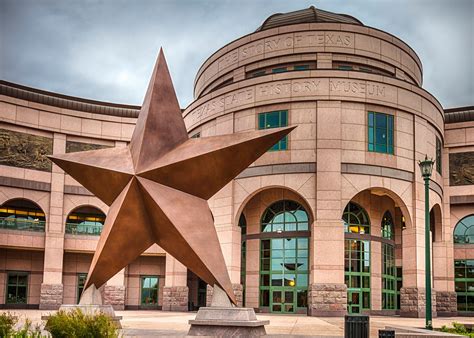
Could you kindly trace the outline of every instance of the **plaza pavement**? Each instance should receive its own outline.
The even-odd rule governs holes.
[[[116,311],[116,315],[123,317],[122,322],[124,337],[146,337],[169,336],[185,336],[189,328],[188,320],[194,319],[195,313],[187,312],[141,311]],[[334,318],[312,317],[301,315],[289,315],[257,314],[259,320],[270,320],[270,325],[266,326],[268,335],[285,336],[298,336],[339,337],[343,336],[344,317]],[[405,326],[420,328],[424,327],[424,318],[408,318],[376,316],[371,316],[370,320],[371,332],[371,337],[378,337],[378,331],[388,325]],[[21,317],[21,322],[27,317],[32,320],[33,324],[41,323],[41,316],[48,315],[52,311],[30,310],[7,310]],[[434,319],[434,327],[449,326],[453,321],[474,324],[474,317],[442,317]]]

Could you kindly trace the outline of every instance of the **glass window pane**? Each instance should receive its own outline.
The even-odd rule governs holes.
[[[374,114],[373,112],[369,112],[368,115],[368,124],[370,127],[374,126]]]
[[[261,300],[260,305],[263,306],[269,306],[270,304],[270,291],[268,290],[261,290]]]
[[[375,114],[375,124],[377,128],[380,128],[387,129],[387,115],[379,113]]]
[[[259,129],[265,129],[265,114],[263,113],[261,114],[259,114]]]
[[[288,126],[287,125],[287,111],[281,111],[280,114],[280,121],[281,119],[280,127]]]
[[[297,293],[297,307],[307,307],[307,290],[298,290]]]
[[[279,112],[273,112],[269,113],[266,113],[265,129],[266,128],[275,128],[280,126],[280,119]]]

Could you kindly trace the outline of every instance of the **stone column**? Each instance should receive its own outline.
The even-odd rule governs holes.
[[[114,310],[125,310],[125,269],[120,270],[117,274],[107,281],[107,283],[104,287],[103,292],[103,300],[104,304],[111,305],[113,306]]]
[[[166,257],[165,280],[165,285],[163,289],[163,302],[162,311],[188,311],[188,293],[189,291],[187,285],[187,271],[186,267],[170,255],[167,252]]]
[[[436,311],[439,316],[457,316],[457,297],[454,286],[454,246],[452,234],[454,230],[451,226],[451,220],[449,180],[449,148],[444,148],[442,156],[442,169],[444,186],[443,199],[443,213],[441,239],[441,243],[434,243],[435,252],[434,257],[436,269],[434,269],[434,287],[436,290]],[[438,268],[438,264],[442,265],[442,269]]]
[[[430,133],[427,128],[427,122],[420,117],[414,116],[414,136],[417,141],[414,145],[415,149],[413,195],[413,215],[412,224],[403,231],[403,286],[401,290],[401,304],[400,315],[408,317],[425,317],[425,218],[424,183],[422,178],[416,161],[425,157],[425,153],[430,157],[434,158],[433,149],[427,147],[432,146],[433,142],[429,142]],[[434,288],[432,288],[432,304],[436,304]],[[433,312],[433,317],[435,316],[435,312]]]
[[[344,228],[342,220],[341,199],[341,101],[317,101],[317,172],[316,195],[316,220],[312,229],[313,236],[311,246],[311,272],[308,301],[309,315],[314,316],[340,316],[345,314],[347,310],[347,289],[344,283]]]
[[[51,183],[50,206],[45,237],[44,272],[40,295],[40,309],[58,309],[63,301],[63,285],[62,281],[63,263],[64,235],[63,201],[64,189],[64,171],[54,164],[52,164]],[[66,146],[66,135],[55,132],[53,142],[53,153],[64,153]]]

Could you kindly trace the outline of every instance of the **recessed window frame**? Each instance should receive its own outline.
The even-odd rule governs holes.
[[[384,154],[394,155],[395,143],[395,122],[394,115],[378,112],[372,111],[368,111],[367,118],[367,138],[368,146],[367,148],[369,152],[383,153]],[[383,141],[378,139],[381,137],[386,139]],[[384,126],[380,121],[385,120]]]
[[[159,301],[159,283],[160,277],[157,275],[141,275],[140,278],[140,306],[148,308],[152,307],[158,307]],[[149,291],[156,292],[156,303],[147,303],[143,301],[144,299],[144,292],[146,292],[147,290],[149,294],[151,292]],[[146,278],[156,278],[156,288],[154,287],[145,287],[144,285]]]
[[[436,170],[441,176],[442,174],[442,144],[441,140],[437,135],[436,138],[436,157],[435,162]]]
[[[28,304],[28,297],[29,285],[30,277],[29,279],[30,274],[29,272],[21,271],[8,271],[7,274],[5,293],[5,304]],[[18,296],[19,288],[24,288],[25,298],[24,296],[24,301],[18,301]],[[11,288],[15,288],[15,294],[14,299],[9,297],[9,288],[11,291]],[[26,284],[19,284],[19,277],[26,277]],[[16,283],[11,283],[11,277],[16,276]]]
[[[77,286],[76,290],[77,292],[77,304],[79,304],[82,293],[84,290],[85,283],[87,279],[87,273],[78,273],[76,278]]]
[[[258,129],[261,130],[276,128],[284,127],[288,126],[288,116],[289,118],[288,110],[276,110],[274,111],[262,112],[258,114],[257,122],[258,124]],[[279,151],[288,150],[288,135],[286,135],[277,143],[268,150],[269,152],[274,151]],[[278,115],[277,120],[278,118],[278,122],[275,126],[268,121],[272,117],[274,120],[276,115]]]

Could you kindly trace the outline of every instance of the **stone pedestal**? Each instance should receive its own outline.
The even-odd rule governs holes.
[[[436,311],[438,316],[443,317],[441,316],[447,317],[456,316],[458,315],[457,306],[457,296],[456,292],[444,291],[436,291]]]
[[[188,296],[189,290],[187,286],[173,286],[169,287],[165,286],[163,289],[163,300],[162,311],[188,311]]]
[[[308,301],[309,315],[311,316],[326,317],[337,317],[344,316],[347,311],[347,285],[338,283],[336,284],[312,284],[309,288]]]
[[[40,297],[40,301],[39,308],[42,310],[55,310],[59,309],[63,302],[63,284],[41,284]]]
[[[211,306],[200,308],[196,316],[195,320],[190,320],[191,327],[188,333],[189,336],[205,336],[228,337],[252,337],[266,335],[265,326],[269,324],[269,321],[261,321],[257,319],[253,308],[243,308],[235,307],[231,304],[227,295],[219,286],[215,285],[212,291],[212,297]]]
[[[425,317],[425,300],[426,300],[424,288],[420,288],[402,287],[400,291],[400,301],[401,303],[400,316],[404,317],[423,318]],[[432,289],[432,316],[434,319],[437,315],[436,297],[437,295],[436,291]]]
[[[199,309],[195,320],[190,320],[191,327],[188,333],[189,336],[206,336],[229,337],[238,337],[261,336],[266,335],[266,333],[264,325],[268,325],[270,321],[263,321],[257,320],[254,310],[250,308],[224,307],[205,307]]]
[[[124,310],[125,308],[125,286],[112,286],[106,285],[103,290],[103,298],[104,304],[112,306],[114,310]]]

